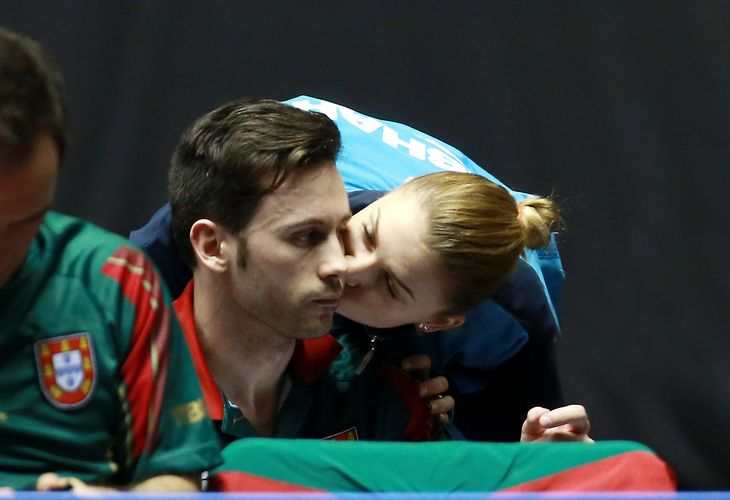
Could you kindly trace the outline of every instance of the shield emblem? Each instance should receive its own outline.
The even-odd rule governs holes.
[[[90,333],[82,332],[63,336],[37,341],[34,346],[41,389],[48,400],[55,406],[62,409],[72,409],[80,407],[87,403],[95,388],[95,358]]]

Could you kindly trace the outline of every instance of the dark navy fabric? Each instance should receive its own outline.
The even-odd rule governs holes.
[[[167,203],[155,212],[148,222],[141,228],[131,231],[129,239],[134,242],[148,254],[157,267],[159,272],[165,280],[174,299],[180,296],[192,277],[192,272],[182,259],[170,230],[171,214],[170,204]]]

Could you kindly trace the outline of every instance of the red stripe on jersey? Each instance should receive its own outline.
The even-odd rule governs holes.
[[[186,340],[211,420],[217,421],[223,420],[223,399],[220,390],[215,382],[208,366],[197,334],[194,316],[194,280],[191,280],[182,293],[173,303],[176,312]]]
[[[424,401],[419,395],[419,382],[392,366],[385,363],[381,363],[377,371],[378,375],[388,381],[389,383],[401,397],[403,401],[409,409],[411,417],[405,432],[404,440],[409,441],[425,441],[431,438],[434,423],[429,410]]]
[[[624,453],[575,467],[541,478],[500,490],[506,492],[569,491],[597,492],[640,491],[676,491],[676,478],[670,467],[662,460],[655,455],[645,451],[635,451]]]
[[[302,492],[308,492],[312,493],[326,491],[305,486],[295,484],[237,471],[226,471],[217,473],[211,477],[210,488],[214,491],[237,492],[287,492],[291,493]]]
[[[143,452],[153,449],[157,443],[159,422],[169,361],[170,323],[170,312],[165,304],[159,277],[141,252],[127,247],[120,247],[107,261],[102,268],[102,273],[119,283],[123,294],[135,308],[136,313],[131,338],[129,354],[122,365],[122,375],[128,389],[127,397],[129,402],[132,416],[132,449],[134,458],[138,459]]]

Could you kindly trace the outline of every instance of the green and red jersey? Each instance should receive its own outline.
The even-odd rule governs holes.
[[[347,347],[340,344],[330,334],[320,338],[298,340],[287,374],[289,379],[288,390],[275,423],[275,437],[344,440],[372,440],[409,441],[429,439],[433,424],[425,404],[418,394],[418,383],[402,372],[384,363],[373,362],[358,375],[356,363]],[[238,408],[226,399],[215,382],[207,365],[196,331],[193,308],[193,280],[174,304],[194,361],[209,413],[219,429],[224,444],[239,438],[260,437]]]
[[[220,462],[220,449],[203,402],[190,356],[161,280],[146,257],[124,239],[78,219],[51,212],[46,217],[23,265],[0,291],[0,485],[18,489],[32,488],[38,475],[47,472],[71,475],[92,483],[126,484],[164,473],[185,474],[208,469]]]

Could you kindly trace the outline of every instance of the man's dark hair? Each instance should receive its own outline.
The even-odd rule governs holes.
[[[182,136],[173,156],[169,176],[169,193],[172,210],[172,233],[184,259],[189,266],[195,267],[195,259],[188,233],[195,221],[206,218],[216,222],[232,233],[237,233],[244,229],[254,215],[262,198],[280,186],[296,168],[315,165],[324,161],[334,162],[340,150],[341,142],[339,131],[333,121],[322,113],[305,111],[273,100],[257,99],[240,99],[224,105],[198,119]]]
[[[23,155],[28,152],[35,142],[38,132],[49,131],[56,140],[59,156],[63,156],[66,144],[67,128],[67,119],[66,108],[63,98],[61,77],[56,68],[46,56],[38,43],[26,37],[0,27],[0,147],[12,154]]]

